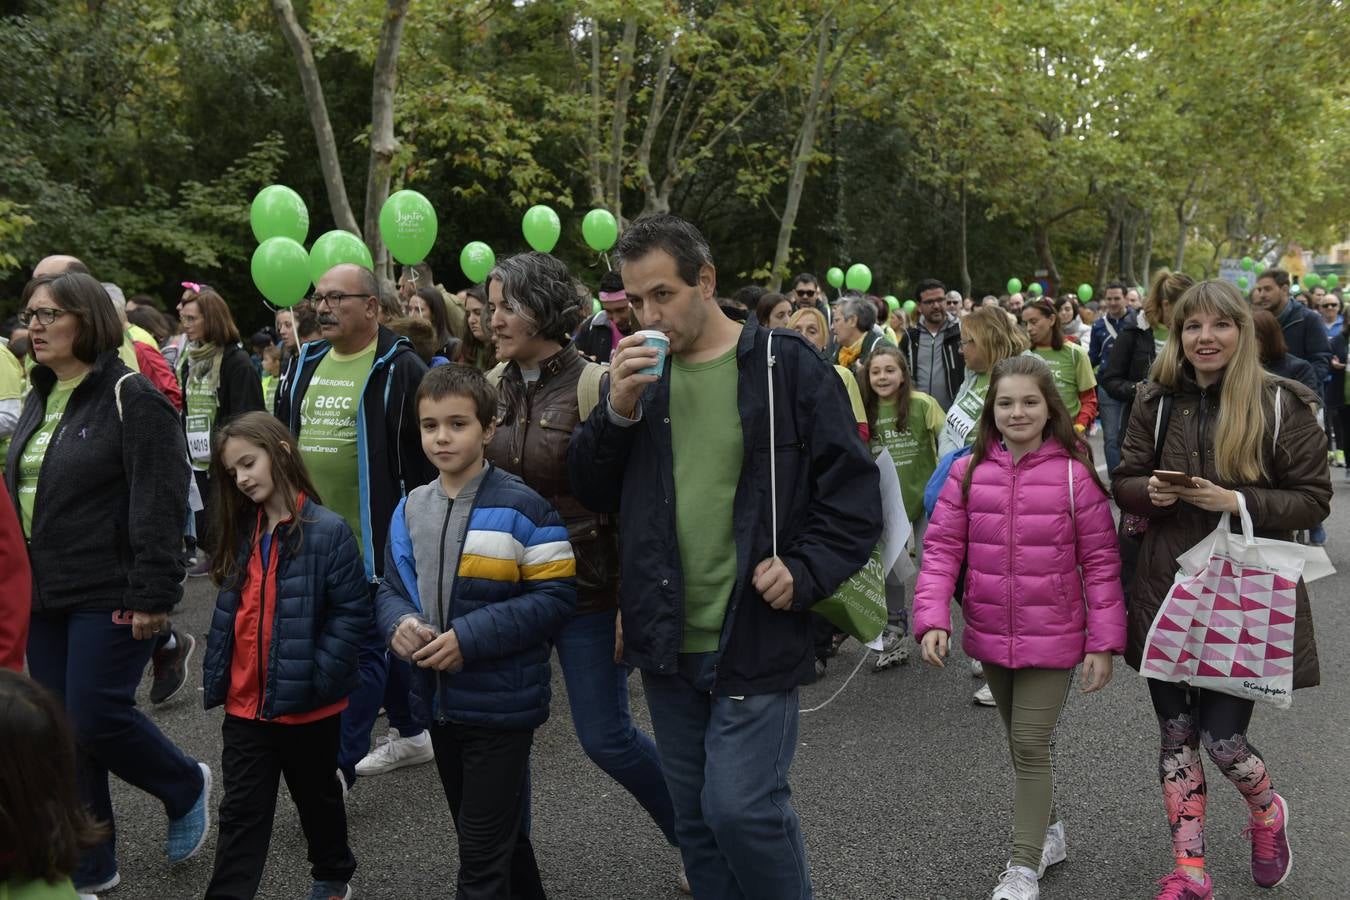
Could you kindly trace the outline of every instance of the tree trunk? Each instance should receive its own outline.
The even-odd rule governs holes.
[[[1186,214],[1186,204],[1184,200],[1176,206],[1175,210],[1178,229],[1177,241],[1172,269],[1175,273],[1182,271],[1184,264],[1184,258],[1186,247],[1189,218]]]
[[[960,218],[959,227],[959,259],[962,297],[971,297],[971,279],[968,264],[967,215],[967,193],[964,175],[960,181],[959,194],[959,214]]]
[[[361,232],[351,207],[347,192],[325,99],[311,47],[306,33],[297,20],[291,0],[270,0],[283,34],[295,57],[307,109],[318,147],[320,166],[323,175],[331,211],[337,226],[359,236]]]
[[[1121,242],[1122,257],[1117,276],[1123,281],[1134,271],[1134,253],[1138,235],[1141,213],[1139,209],[1128,206],[1122,228],[1123,232]]]
[[[591,126],[588,130],[586,137],[588,171],[593,207],[608,207],[608,202],[605,193],[605,182],[602,169],[600,136],[602,119],[601,110],[601,50],[598,21],[593,19],[591,23],[590,40],[591,60]]]
[[[634,59],[637,31],[636,17],[629,16],[625,22],[623,34],[618,51],[619,55],[618,69],[611,126],[608,166],[606,177],[605,190],[609,208],[622,224],[622,180],[624,165],[624,148],[628,108],[633,79]]]
[[[792,235],[815,142],[815,134],[825,93],[825,70],[830,38],[830,16],[828,13],[819,30],[817,45],[817,57],[809,95],[803,115],[801,127],[794,146],[786,200],[778,234],[769,288],[773,292],[780,291],[787,272]]]
[[[1094,281],[1094,290],[1104,293],[1103,286],[1108,279],[1111,257],[1115,249],[1121,230],[1121,218],[1117,209],[1114,205],[1106,210],[1107,222],[1097,257]]]
[[[364,214],[365,241],[371,252],[377,278],[390,278],[390,261],[379,232],[379,215],[389,195],[392,160],[399,147],[394,131],[394,100],[397,83],[397,63],[403,28],[410,0],[387,0],[386,12],[374,68],[372,92],[372,125],[370,139],[370,156]]]
[[[1051,247],[1049,233],[1049,224],[1041,220],[1035,226],[1033,236],[1035,252],[1042,268],[1047,272],[1046,278],[1051,283],[1050,295],[1057,295],[1061,288],[1059,275]]]
[[[1150,209],[1145,212],[1144,225],[1144,232],[1139,260],[1140,264],[1135,284],[1145,286],[1150,285],[1151,263],[1154,236],[1152,226],[1152,219],[1153,211]]]
[[[657,132],[666,112],[666,94],[672,70],[672,61],[674,38],[670,37],[664,42],[657,66],[656,80],[652,90],[647,119],[635,157],[635,164],[641,179],[644,197],[644,214],[669,213],[669,189],[659,190],[651,162],[652,152]]]

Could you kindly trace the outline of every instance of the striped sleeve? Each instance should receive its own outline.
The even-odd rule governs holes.
[[[536,526],[527,515],[517,510],[503,507],[474,509],[464,544],[459,573],[461,577],[481,578],[511,583],[573,577],[575,573],[575,560],[565,527],[558,523],[555,512],[551,523]]]

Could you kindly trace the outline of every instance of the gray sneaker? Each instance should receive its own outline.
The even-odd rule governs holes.
[[[352,891],[349,883],[330,881],[313,881],[309,900],[352,900]]]
[[[898,629],[887,626],[882,637],[882,648],[879,652],[873,671],[879,672],[897,665],[902,665],[908,662],[910,656],[912,644],[911,638]]]

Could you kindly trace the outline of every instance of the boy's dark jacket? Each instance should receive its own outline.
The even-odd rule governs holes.
[[[773,555],[770,489],[767,364],[769,330],[751,325],[744,328],[737,344],[738,398],[745,453],[733,509],[737,578],[721,636],[714,691],[721,696],[787,691],[815,677],[810,607],[828,596],[866,563],[882,532],[879,474],[869,450],[861,441],[842,382],[811,345],[793,331],[773,330],[779,555],[794,578],[794,599],[790,611],[773,610],[751,585],[754,567]],[[684,635],[683,588],[675,516],[672,444],[669,413],[671,367],[668,360],[660,380],[643,391],[639,422],[626,428],[612,421],[607,398],[599,404],[569,445],[569,465],[575,496],[594,511],[619,514],[622,556],[621,602],[625,662],[655,674],[675,674]]]
[[[236,553],[238,575],[222,587],[213,613],[203,667],[204,707],[208,709],[224,703],[230,688],[230,669],[235,637],[235,619],[244,592],[266,590],[260,605],[272,620],[260,717],[267,719],[315,710],[349,696],[358,684],[357,650],[371,626],[373,613],[369,590],[354,535],[341,515],[305,499],[300,508],[301,525],[298,536],[291,520],[276,526],[271,552],[277,555],[274,580],[260,584],[243,584],[251,553],[257,552],[257,535],[251,531]]]
[[[378,331],[374,364],[363,390],[358,426],[358,471],[363,559],[368,581],[375,581],[382,573],[388,526],[395,507],[408,490],[436,476],[436,471],[422,451],[414,396],[427,369],[407,340],[381,326]],[[305,344],[288,366],[284,380],[285,389],[277,399],[275,414],[298,438],[301,430],[301,412],[304,394],[322,358],[328,354],[332,344],[322,340]]]

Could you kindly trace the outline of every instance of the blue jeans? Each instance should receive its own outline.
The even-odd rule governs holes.
[[[672,846],[676,845],[675,814],[654,741],[634,726],[630,716],[628,690],[629,667],[614,662],[616,614],[613,610],[573,616],[554,640],[566,685],[571,714],[578,739],[588,757],[635,798],[656,823]]]
[[[666,675],[642,674],[664,773],[675,808],[676,830],[685,868],[695,896],[703,900],[811,900],[812,890],[799,819],[790,802],[791,792],[787,780],[797,741],[799,710],[797,690],[737,698],[712,695],[715,653],[681,654],[678,674]]]
[[[114,623],[111,609],[35,614],[31,620],[27,648],[30,672],[35,681],[62,698],[78,744],[77,775],[81,798],[95,817],[111,827],[107,840],[83,851],[74,880],[77,885],[98,883],[110,879],[117,869],[113,808],[109,792],[109,773],[159,799],[171,820],[187,815],[203,790],[203,775],[196,762],[182,753],[135,705],[135,693],[156,642],[132,638],[131,625]]]
[[[338,756],[338,766],[349,786],[355,783],[355,765],[370,751],[370,736],[384,698],[388,669],[388,658],[383,637],[373,616],[369,629],[358,651],[359,683],[357,689],[348,697],[348,706],[341,712],[341,741]],[[377,585],[371,584],[369,588],[372,608]]]
[[[1099,418],[1102,424],[1105,453],[1108,470],[1108,482],[1110,473],[1121,463],[1122,415],[1124,403],[1114,398],[1103,387],[1098,386],[1097,390],[1099,403]]]

